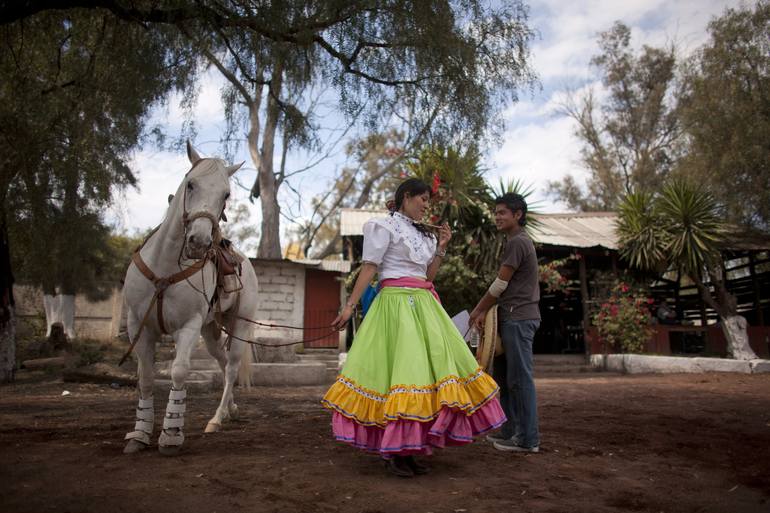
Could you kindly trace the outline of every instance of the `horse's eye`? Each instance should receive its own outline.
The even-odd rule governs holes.
[[[188,182],[187,185],[187,189],[188,191],[192,191],[194,188],[194,186],[192,182]]]

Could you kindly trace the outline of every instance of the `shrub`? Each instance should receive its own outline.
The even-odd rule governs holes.
[[[653,301],[640,291],[634,291],[626,282],[620,282],[613,287],[607,300],[602,304],[593,318],[593,322],[597,329],[599,337],[606,350],[612,348],[631,353],[641,353],[652,332],[650,324],[650,317],[649,306]]]

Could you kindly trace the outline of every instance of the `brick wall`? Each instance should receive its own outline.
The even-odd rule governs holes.
[[[305,269],[303,265],[287,261],[256,260],[251,260],[258,278],[259,290],[258,321],[297,326],[303,326],[304,307]],[[270,338],[280,338],[287,341],[298,340],[302,338],[303,333],[298,330],[265,328],[259,327],[255,336]]]
[[[122,305],[122,292],[116,288],[108,299],[96,302],[92,302],[82,295],[76,295],[74,328],[77,338],[108,340],[117,335]],[[31,336],[41,336],[45,334],[45,315],[43,305],[43,294],[41,289],[25,285],[15,285],[14,290],[14,297],[16,301],[17,329],[17,335],[21,338]]]

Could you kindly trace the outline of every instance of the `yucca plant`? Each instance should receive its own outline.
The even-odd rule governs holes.
[[[620,203],[617,231],[621,248],[619,254],[635,268],[662,272],[672,267],[687,275],[696,285],[704,301],[715,310],[721,319],[722,328],[728,343],[728,351],[733,358],[742,360],[758,358],[749,346],[745,318],[737,314],[737,304],[734,296],[727,291],[720,249],[727,227],[722,220],[720,205],[708,191],[698,185],[682,180],[673,180],[666,183],[659,193],[636,192],[626,195]]]

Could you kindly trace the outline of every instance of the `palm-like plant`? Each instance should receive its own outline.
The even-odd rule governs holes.
[[[534,186],[530,184],[526,184],[521,178],[511,178],[506,181],[500,176],[496,189],[494,186],[490,188],[490,192],[493,197],[500,197],[507,193],[512,193],[521,195],[527,203],[528,217],[528,221],[525,229],[531,236],[532,230],[542,226],[542,222],[536,217],[543,212],[540,212],[542,201],[530,201],[530,197],[534,194],[535,190]]]
[[[661,192],[657,194],[642,192],[631,193],[624,197],[620,204],[617,231],[621,248],[619,253],[634,267],[645,270],[665,271],[670,268],[675,268],[688,275],[698,288],[703,300],[713,308],[721,318],[723,331],[728,342],[728,351],[735,359],[748,359],[757,358],[748,343],[745,318],[737,314],[736,298],[727,290],[722,268],[722,259],[720,249],[727,227],[721,220],[719,204],[709,192],[694,184],[680,180],[674,180],[665,184]]]

